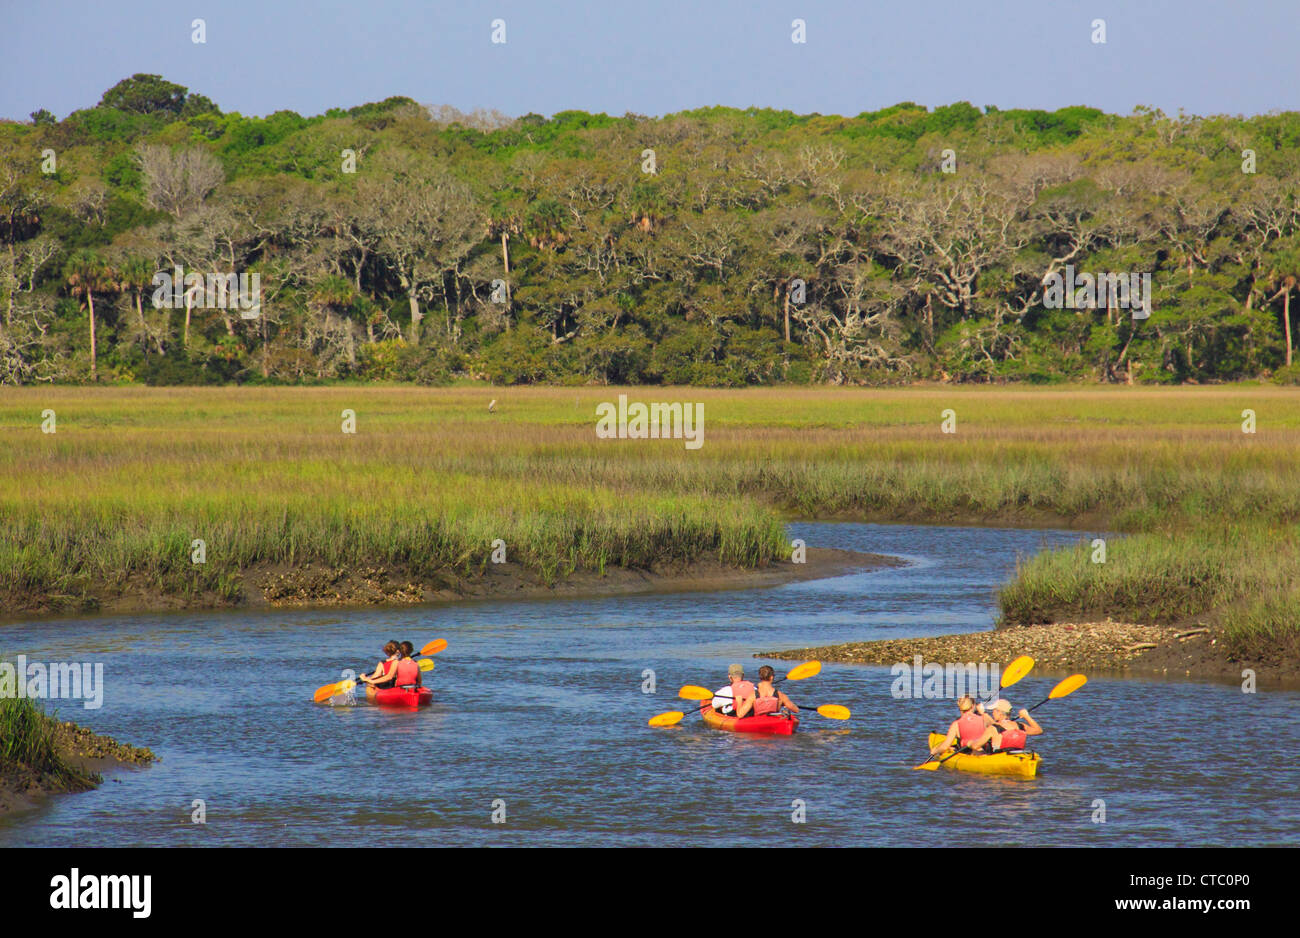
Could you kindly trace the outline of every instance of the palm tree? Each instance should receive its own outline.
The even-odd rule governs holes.
[[[510,236],[521,233],[521,225],[517,216],[503,210],[500,214],[494,213],[487,221],[487,237],[500,239],[503,268],[507,310],[511,301],[510,281],[509,242]],[[509,322],[507,318],[507,328]]]
[[[147,258],[140,256],[132,256],[125,260],[118,269],[120,290],[132,292],[139,320],[142,336],[147,341],[150,331],[144,316],[142,299],[145,292],[152,283],[157,266]],[[160,354],[165,354],[163,343],[158,336],[152,336]]]
[[[1283,322],[1286,346],[1285,357],[1285,366],[1290,367],[1293,361],[1293,341],[1289,310],[1291,292],[1300,286],[1300,251],[1294,248],[1281,251],[1275,255],[1273,266],[1268,275],[1270,285],[1278,288],[1276,293],[1266,301],[1271,303],[1279,297],[1283,298]]]
[[[73,296],[86,298],[89,315],[91,372],[92,381],[97,380],[96,320],[94,302],[94,293],[109,294],[117,289],[117,282],[113,271],[99,255],[92,251],[83,249],[71,256],[64,267],[64,278]]]

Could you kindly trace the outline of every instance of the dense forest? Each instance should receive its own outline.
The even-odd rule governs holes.
[[[850,118],[716,107],[657,118],[564,112],[549,118],[431,108],[404,97],[306,118],[290,111],[245,118],[158,76],[136,74],[61,121],[43,109],[0,128],[0,382],[303,383],[341,379],[445,383],[464,377],[511,383],[747,385],[788,382],[1022,381],[1199,382],[1265,377],[1296,382],[1290,307],[1300,285],[1300,112],[1250,117],[1172,117],[1151,108],[1116,117],[1084,106],[1046,112],[955,104],[930,110],[908,102]],[[1064,273],[1150,273],[1149,316],[1133,316],[1108,293],[1053,309],[1046,283]],[[157,274],[255,276],[260,294],[251,312],[184,286],[159,303]]]

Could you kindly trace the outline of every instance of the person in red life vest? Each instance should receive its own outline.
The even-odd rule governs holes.
[[[948,751],[956,741],[963,747],[972,744],[986,733],[986,719],[973,699],[968,695],[964,695],[956,701],[961,715],[952,722],[943,741],[931,750],[932,755]]]
[[[992,751],[1024,749],[1027,743],[1027,737],[1041,735],[1043,731],[1026,709],[1021,709],[1018,715],[1020,720],[1024,721],[1024,726],[1010,718],[1011,706],[1005,699],[1000,699],[990,706],[991,723],[971,747],[975,753],[990,747]]]
[[[752,683],[744,680],[743,666],[739,664],[731,664],[728,670],[729,686],[720,689],[716,692],[712,702],[713,708],[720,713],[728,715],[733,715],[740,712],[740,708],[748,701],[749,707],[753,707],[753,699],[755,695],[755,689]]]
[[[401,654],[401,649],[398,642],[391,640],[384,645],[383,652],[387,657],[378,663],[374,672],[369,675],[361,675],[360,680],[366,684],[366,695],[369,700],[374,700],[376,689],[393,686],[394,673]]]
[[[401,687],[418,688],[421,684],[421,673],[417,663],[412,656],[414,649],[410,642],[402,642],[399,646],[399,654],[395,670],[394,687]]]
[[[752,699],[752,710],[748,699],[737,711],[737,717],[743,717],[747,715],[759,716],[775,714],[783,707],[796,714],[799,709],[786,695],[774,686],[774,669],[764,664],[759,670],[759,681],[755,689],[755,695]]]
[[[422,686],[422,673],[417,663],[414,659],[414,647],[412,643],[408,641],[403,641],[400,646],[401,653],[403,659],[410,660],[415,666],[415,678],[413,682],[414,686],[418,688]],[[396,683],[400,686],[403,682],[399,678]]]

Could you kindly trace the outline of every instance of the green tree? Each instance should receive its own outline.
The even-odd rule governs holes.
[[[1285,345],[1284,363],[1287,368],[1293,364],[1293,335],[1290,317],[1290,297],[1300,284],[1300,247],[1288,242],[1275,250],[1272,255],[1268,280],[1271,289],[1276,289],[1275,293],[1267,299],[1270,304],[1281,298],[1282,302],[1282,321]]]
[[[183,111],[188,91],[185,87],[165,80],[159,75],[139,73],[122,80],[104,93],[97,107],[114,109],[141,114],[165,112],[179,117]]]

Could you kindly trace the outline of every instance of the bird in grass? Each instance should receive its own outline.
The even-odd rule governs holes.
[[[488,409],[489,413],[495,413],[496,401],[494,398],[488,405]]]

